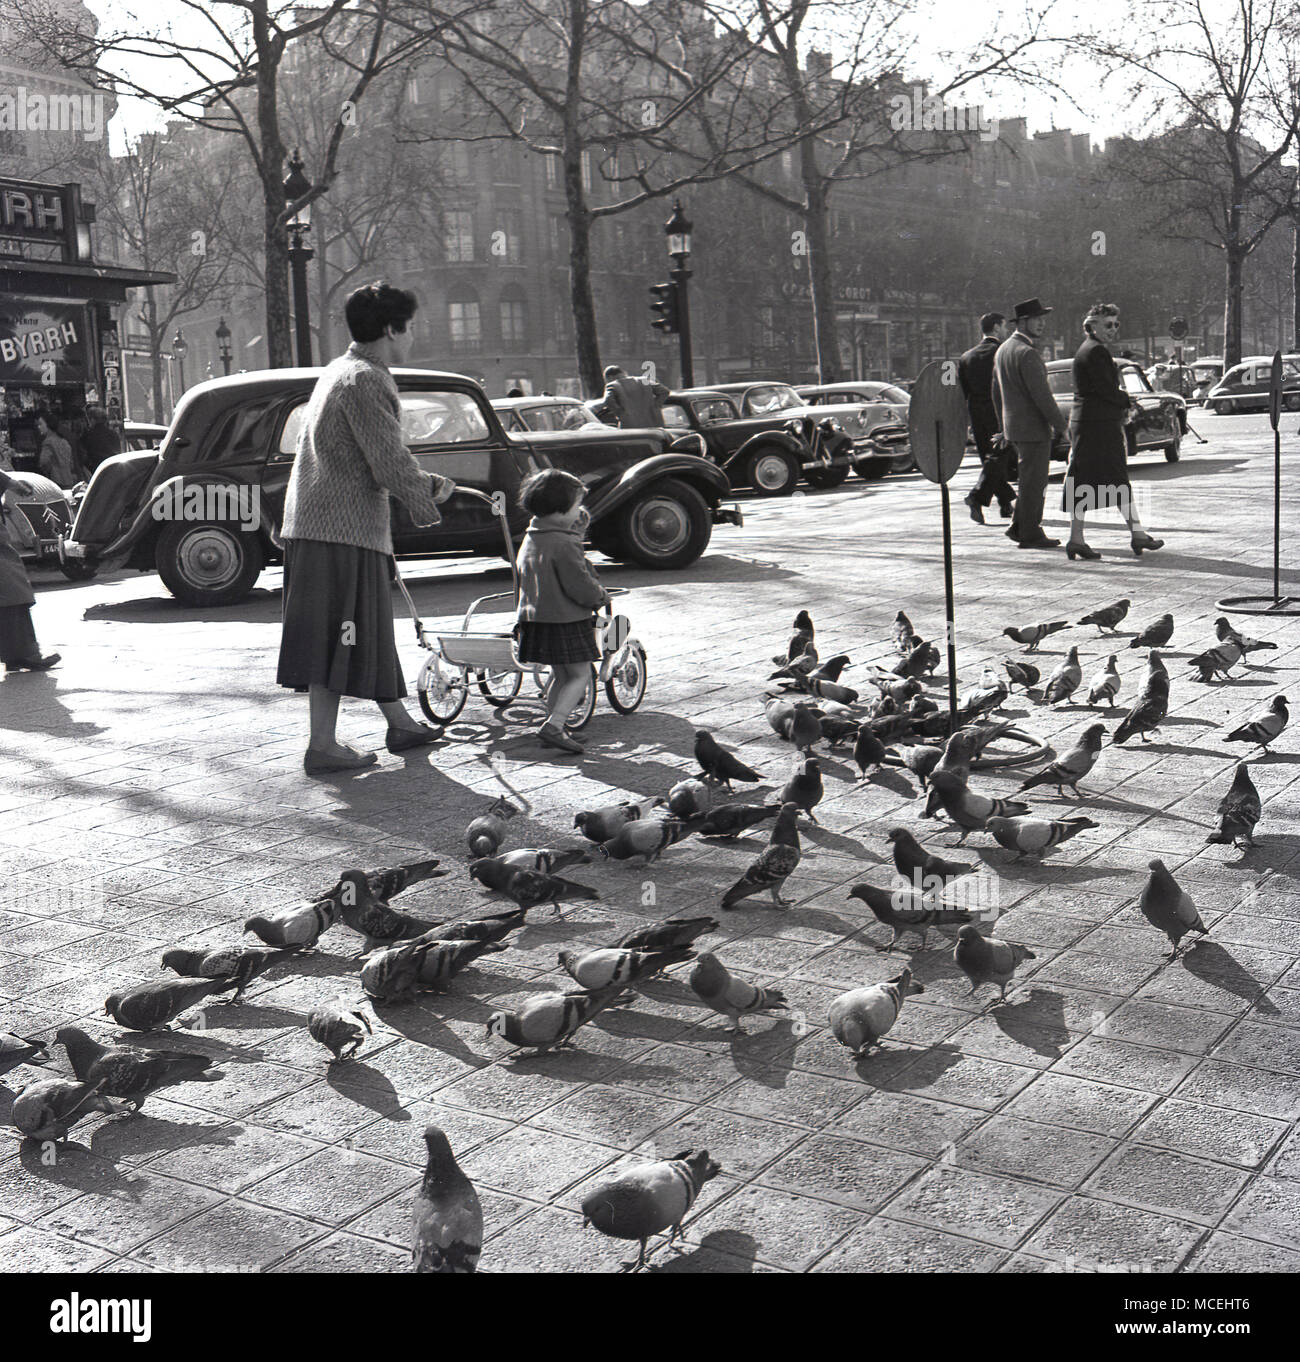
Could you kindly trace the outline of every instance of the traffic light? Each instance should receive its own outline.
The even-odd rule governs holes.
[[[679,320],[677,287],[676,283],[670,282],[648,286],[652,297],[650,309],[654,319],[651,323],[652,328],[664,334],[675,334],[679,332]]]

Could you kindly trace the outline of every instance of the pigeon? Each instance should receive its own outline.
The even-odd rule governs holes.
[[[1289,714],[1286,697],[1280,695],[1273,698],[1268,707],[1258,712],[1248,721],[1228,734],[1223,740],[1228,743],[1238,741],[1257,744],[1266,749],[1285,729],[1289,721]]]
[[[603,989],[532,994],[515,1010],[500,1010],[491,1014],[486,1023],[487,1034],[498,1036],[517,1047],[532,1049],[539,1053],[568,1046],[571,1036],[583,1025],[615,1001],[623,992],[622,984],[611,984]]]
[[[465,829],[465,840],[472,856],[476,858],[495,855],[506,835],[506,822],[519,811],[507,800],[502,797],[486,813],[472,820]]]
[[[376,1001],[393,1003],[408,1001],[421,987],[420,972],[425,957],[447,943],[433,941],[408,942],[374,951],[368,956],[360,972],[360,983],[367,995]]]
[[[1244,655],[1263,650],[1276,650],[1278,645],[1273,642],[1259,640],[1240,634],[1225,617],[1220,616],[1215,621],[1216,636],[1221,641],[1234,641]]]
[[[930,790],[922,816],[929,817],[935,816],[942,803],[939,791],[936,787],[935,777],[949,777],[950,786],[967,785],[974,756],[975,741],[972,734],[964,729],[959,729],[945,740],[939,761],[934,764],[930,772]]]
[[[236,945],[222,948],[202,949],[169,948],[162,956],[161,965],[182,976],[233,981],[239,986],[228,1002],[237,1004],[250,983],[273,965],[296,954],[297,948],[244,947]]]
[[[510,859],[508,854],[471,860],[468,870],[469,878],[494,891],[503,893],[516,874],[525,871],[531,873],[550,873],[535,868],[537,863],[533,857],[522,857],[523,863]],[[584,853],[584,858],[588,863],[591,858]]]
[[[1056,785],[1059,795],[1063,797],[1064,786],[1068,786],[1078,795],[1077,783],[1092,770],[1097,760],[1106,728],[1100,723],[1093,723],[1084,729],[1076,743],[1065,755],[1025,780],[1019,788],[1021,792],[1042,785]]]
[[[1018,966],[1026,960],[1038,958],[1025,946],[983,937],[974,925],[968,924],[959,928],[954,954],[956,964],[971,982],[970,993],[974,993],[982,983],[992,983],[1000,987],[1001,999],[1005,1000],[1006,988]]]
[[[1206,840],[1206,844],[1231,844],[1243,849],[1254,847],[1253,833],[1262,811],[1260,796],[1250,777],[1247,763],[1239,762],[1236,767],[1232,785],[1218,805],[1219,826]]]
[[[852,886],[849,897],[864,902],[878,920],[894,930],[889,944],[875,947],[880,951],[891,951],[904,931],[921,934],[921,949],[926,950],[929,929],[933,926],[947,926],[976,921],[975,913],[934,904],[934,900],[927,902],[912,891],[899,889],[887,890],[864,883]]]
[[[793,723],[798,707],[794,701],[784,696],[769,699],[764,708],[765,716],[770,726],[778,736],[788,741],[791,737]]]
[[[481,1252],[484,1225],[481,1205],[473,1184],[459,1167],[444,1132],[435,1125],[428,1125],[423,1133],[428,1156],[424,1174],[412,1211],[412,1266],[415,1273],[467,1274],[475,1272]]]
[[[816,743],[822,740],[821,723],[817,716],[807,708],[800,706],[795,709],[790,726],[789,739],[796,748],[805,753],[809,752]]]
[[[499,854],[492,859],[511,869],[526,869],[548,874],[555,874],[576,864],[590,864],[591,856],[583,848],[572,848],[556,850],[545,848],[524,848]]]
[[[813,643],[815,636],[815,626],[808,611],[800,610],[795,617],[792,626],[792,633],[787,645],[787,659],[791,659],[800,655],[809,644]]]
[[[667,810],[672,817],[682,819],[689,818],[706,812],[711,805],[713,796],[713,787],[704,780],[688,779],[674,785],[669,791],[667,799]]]
[[[49,1059],[47,1044],[33,1038],[23,1037],[6,1032],[0,1032],[0,1076],[21,1064],[44,1065]]]
[[[1026,855],[1044,856],[1051,849],[1087,829],[1099,827],[1096,822],[1085,816],[1076,816],[1065,819],[1054,820],[1031,817],[989,818],[986,829],[1000,845],[1017,853],[1013,860],[1019,861]]]
[[[1232,667],[1242,659],[1243,652],[1237,643],[1229,639],[1191,658],[1189,665],[1199,673],[1199,680],[1204,683],[1208,683],[1217,675],[1228,676]]]
[[[1020,801],[992,798],[976,793],[955,777],[936,769],[931,778],[932,787],[949,818],[962,829],[958,844],[963,844],[970,832],[984,829],[990,817],[1014,817],[1028,814],[1030,810],[1028,805]]]
[[[900,875],[907,880],[914,890],[922,895],[940,891],[948,881],[976,872],[975,864],[949,861],[926,851],[907,828],[895,827],[888,834],[888,840],[892,843],[894,864]]]
[[[510,911],[486,915],[472,919],[455,919],[439,924],[414,940],[419,942],[436,941],[471,941],[500,942],[512,932],[525,926],[527,909],[521,907]]]
[[[741,1016],[789,1008],[783,991],[770,986],[760,987],[733,976],[712,952],[701,951],[687,978],[690,989],[712,1010],[730,1018],[734,1024],[729,1030],[742,1035]]]
[[[595,889],[562,877],[524,870],[515,870],[500,890],[520,907],[526,909],[549,903],[555,908],[557,918],[562,915],[560,904],[562,900],[598,900],[600,896]]]
[[[418,964],[418,985],[421,990],[441,989],[458,973],[482,955],[498,953],[509,949],[505,943],[489,940],[463,940],[448,939],[431,943],[432,948],[420,956]]]
[[[353,1058],[362,1045],[366,1034],[374,1034],[367,1015],[359,1010],[345,1011],[335,1005],[327,1003],[318,1005],[308,1015],[308,1034],[331,1051],[333,1061],[341,1062]]]
[[[450,871],[438,868],[441,862],[437,857],[426,860],[378,870],[363,872],[367,887],[371,895],[386,901],[416,884],[432,879],[449,875]],[[312,896],[315,900],[327,897],[333,889],[325,889]]]
[[[938,648],[932,643],[918,638],[912,640],[912,646],[908,652],[891,670],[893,675],[906,678],[933,674],[940,664],[941,658]]]
[[[739,803],[726,803],[712,809],[690,823],[690,832],[701,837],[733,838],[767,820],[776,817],[780,808],[779,804],[755,805]]]
[[[166,1028],[170,1022],[208,996],[238,988],[238,982],[231,980],[204,980],[195,981],[186,980],[148,984],[126,992],[114,993],[107,998],[104,1010],[122,1026],[132,1030],[149,1031]]]
[[[916,637],[914,627],[906,614],[901,609],[895,616],[893,637],[897,650],[904,655],[909,649],[910,641]]]
[[[597,809],[580,811],[574,816],[573,824],[590,842],[601,843],[611,840],[625,824],[647,817],[652,810],[665,802],[662,797],[654,796],[635,802],[629,802]]]
[[[672,918],[656,923],[645,924],[626,933],[613,944],[617,947],[644,952],[665,950],[681,946],[690,946],[698,937],[718,931],[720,924],[717,919],[710,917]]]
[[[830,1004],[829,1019],[831,1032],[839,1043],[850,1049],[855,1061],[865,1057],[872,1046],[877,1044],[895,1023],[907,998],[925,991],[922,985],[913,980],[912,972],[909,968],[885,982],[852,990],[836,997]]]
[[[1040,670],[1035,666],[1031,664],[1006,660],[1003,665],[1012,686],[1018,684],[1027,690],[1037,685],[1041,676]]]
[[[1103,699],[1112,707],[1121,687],[1121,679],[1117,669],[1117,660],[1115,655],[1109,655],[1105,667],[1095,675],[1090,684],[1088,695],[1088,704],[1097,706]]]
[[[911,745],[901,748],[898,754],[905,768],[917,777],[923,790],[926,786],[930,775],[942,759],[942,749],[928,745]]]
[[[1150,624],[1144,627],[1129,643],[1129,649],[1144,648],[1164,648],[1169,642],[1175,629],[1172,614],[1166,613]]]
[[[694,756],[702,772],[707,776],[731,789],[733,780],[745,783],[756,783],[762,779],[761,775],[742,762],[730,752],[721,746],[707,730],[701,729],[695,731]]]
[[[1071,627],[1067,621],[1057,621],[1049,623],[1041,623],[1020,627],[1007,627],[1002,630],[1002,634],[1025,646],[1025,650],[1030,652],[1037,651],[1039,645],[1043,639],[1058,631]]]
[[[1192,931],[1204,936],[1208,932],[1191,897],[1180,887],[1161,859],[1157,858],[1148,862],[1150,873],[1139,900],[1139,907],[1142,914],[1151,924],[1167,936],[1173,948],[1168,958],[1171,962],[1177,955],[1182,938]]]
[[[1102,630],[1113,632],[1118,624],[1127,616],[1131,602],[1128,598],[1123,598],[1107,606],[1102,607],[1086,615],[1078,621],[1078,625],[1096,624]]]
[[[958,714],[973,717],[982,714],[995,712],[1009,696],[1009,685],[996,675],[988,665],[983,668],[980,683],[964,692],[958,699]]]
[[[635,856],[643,856],[646,866],[657,859],[663,850],[686,837],[691,829],[686,822],[678,818],[638,820],[624,825],[613,838],[599,845],[598,852],[607,859],[628,860]]]
[[[809,675],[809,681],[825,681],[833,683],[838,682],[843,671],[852,664],[849,655],[841,653],[833,656],[815,667]]]
[[[1071,647],[1066,659],[1051,674],[1044,690],[1044,701],[1050,705],[1058,704],[1069,699],[1081,683],[1082,674],[1077,647]]]
[[[55,1040],[64,1047],[76,1078],[110,1097],[125,1099],[137,1113],[147,1096],[161,1087],[194,1079],[212,1067],[216,1061],[209,1056],[193,1053],[142,1049],[131,1046],[102,1046],[79,1028],[69,1026],[58,1029]]]
[[[824,787],[818,763],[813,757],[807,757],[786,783],[778,796],[782,805],[794,803],[815,823],[819,822],[812,810],[824,797]]]
[[[273,947],[307,949],[314,947],[322,933],[338,922],[338,906],[331,898],[323,897],[315,902],[295,907],[273,916],[254,916],[245,921],[242,931],[253,933],[266,944]]]
[[[814,696],[831,702],[848,706],[856,703],[860,698],[857,690],[840,685],[831,681],[813,677],[795,686],[795,688]]]
[[[348,870],[343,873],[332,894],[339,906],[339,915],[345,925],[365,938],[365,950],[418,937],[438,924],[433,922],[414,918],[390,907],[387,903],[371,894],[364,871]]]
[[[746,899],[770,890],[773,903],[778,906],[791,906],[779,896],[785,881],[799,864],[800,852],[797,824],[798,805],[786,801],[782,806],[768,846],[750,865],[743,876],[724,895],[721,906],[727,910]]]
[[[870,768],[877,768],[884,763],[887,755],[887,749],[871,728],[864,724],[858,728],[853,751],[853,759],[861,774],[861,779],[866,780]],[[936,750],[935,756],[936,762],[939,754]]]
[[[635,1262],[623,1263],[622,1270],[639,1271],[644,1265],[649,1237],[668,1229],[668,1245],[681,1233],[681,1224],[698,1196],[703,1184],[722,1172],[721,1166],[711,1159],[707,1149],[687,1150],[664,1160],[627,1165],[599,1183],[582,1199],[583,1227],[589,1224],[610,1237],[639,1240],[641,1250]]]
[[[783,678],[806,678],[817,668],[819,661],[818,651],[809,642],[802,653],[778,665],[777,670],[769,675],[768,680]]]
[[[858,720],[850,716],[844,716],[822,712],[819,716],[823,737],[832,749],[851,738],[856,738],[861,726]]]
[[[617,983],[624,986],[633,985],[658,973],[669,966],[695,958],[695,951],[689,946],[675,946],[653,951],[641,951],[615,947],[599,948],[578,953],[568,950],[559,952],[558,961],[567,973],[584,989],[591,990]]]
[[[925,695],[914,695],[908,703],[905,713],[910,717],[920,717],[938,712],[939,706],[936,701]]]
[[[128,1108],[105,1095],[95,1085],[56,1078],[36,1082],[22,1089],[13,1102],[10,1117],[12,1124],[26,1137],[39,1140],[61,1141],[66,1137],[71,1127],[95,1112],[119,1114]]]
[[[915,741],[918,736],[915,718],[905,714],[890,714],[871,717],[864,724],[882,743],[889,744],[901,741]]]
[[[920,694],[923,689],[921,683],[914,678],[899,679],[886,672],[879,672],[868,675],[865,679],[880,690],[881,695],[889,698],[897,706],[905,705],[916,695]]]
[[[1010,720],[977,719],[965,725],[963,731],[969,735],[971,746],[971,759],[982,756],[986,748],[1013,729],[1015,724]]]
[[[1158,652],[1153,651],[1149,654],[1147,675],[1137,701],[1120,722],[1112,736],[1112,742],[1122,745],[1135,734],[1141,735],[1143,743],[1147,741],[1146,734],[1159,728],[1168,713],[1169,683],[1168,673]]]

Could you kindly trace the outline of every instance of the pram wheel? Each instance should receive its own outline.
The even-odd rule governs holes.
[[[596,671],[594,667],[589,669],[588,683],[582,699],[565,720],[565,726],[572,730],[580,730],[586,726],[594,713],[597,693],[597,680]]]
[[[449,724],[460,714],[466,702],[468,693],[468,671],[464,669],[455,671],[445,670],[438,665],[436,656],[430,656],[423,665],[417,681],[417,692],[420,705],[427,718],[441,725]]]
[[[611,707],[620,714],[628,714],[637,709],[643,700],[647,685],[647,667],[645,650],[638,642],[632,642],[627,649],[627,654],[622,663],[611,671],[605,682],[605,688]]]
[[[511,704],[519,694],[522,683],[522,674],[519,670],[486,668],[477,672],[477,685],[480,693],[487,702],[497,708],[504,708]]]

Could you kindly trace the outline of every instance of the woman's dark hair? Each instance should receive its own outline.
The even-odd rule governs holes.
[[[362,343],[372,342],[381,338],[388,327],[402,333],[419,306],[414,293],[378,281],[351,292],[345,303],[345,318],[353,340]]]
[[[573,474],[554,468],[548,468],[532,474],[524,481],[519,494],[520,504],[530,515],[543,516],[567,511],[572,507],[578,494],[585,493],[585,485]]]

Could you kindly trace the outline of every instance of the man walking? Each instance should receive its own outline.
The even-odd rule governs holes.
[[[1007,478],[1008,457],[1005,450],[994,448],[994,437],[1000,433],[999,415],[992,396],[995,354],[1001,342],[1011,334],[1011,327],[1002,313],[990,312],[980,318],[982,338],[978,344],[962,354],[958,364],[958,378],[967,402],[972,432],[982,466],[979,478],[965,501],[975,522],[984,524],[983,511],[996,496],[1002,518],[1010,518],[1015,494]]]
[[[664,385],[629,376],[620,366],[608,366],[603,371],[606,388],[600,403],[594,408],[596,415],[622,428],[642,428],[662,426],[661,402],[669,396],[670,390]]]
[[[1047,327],[1044,319],[1053,309],[1043,306],[1037,297],[1016,304],[1014,333],[997,348],[994,360],[993,401],[1000,414],[1002,434],[1016,446],[1019,458],[1018,496],[1011,526],[1005,533],[1023,548],[1058,548],[1060,541],[1046,536],[1041,525],[1053,436],[1066,433],[1067,421],[1050,390],[1044,362],[1035,345]]]

